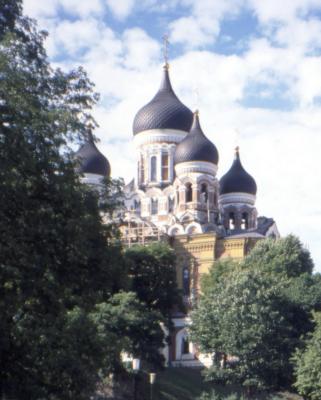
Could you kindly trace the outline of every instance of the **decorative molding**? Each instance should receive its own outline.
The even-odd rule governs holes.
[[[191,161],[187,162],[181,163],[175,165],[175,171],[177,176],[180,176],[191,173],[198,173],[209,174],[215,176],[217,172],[218,167],[214,164],[209,162],[199,161]]]
[[[144,131],[139,133],[134,136],[134,143],[137,148],[139,148],[143,146],[152,144],[157,143],[180,143],[187,134],[188,132],[178,130],[166,129],[155,129],[151,130]]]
[[[82,183],[90,185],[94,185],[101,186],[104,179],[104,176],[96,174],[89,173],[85,173],[83,177],[80,178]]]
[[[251,194],[239,192],[234,192],[236,193],[232,193],[224,194],[219,196],[219,204],[223,206],[228,205],[232,205],[246,204],[253,205],[255,204],[256,196]]]

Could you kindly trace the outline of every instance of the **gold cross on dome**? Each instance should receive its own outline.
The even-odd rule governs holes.
[[[165,66],[168,67],[168,56],[169,42],[169,38],[168,34],[164,34],[163,37],[163,54],[164,58]]]

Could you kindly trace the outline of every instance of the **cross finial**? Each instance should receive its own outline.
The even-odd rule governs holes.
[[[239,146],[236,146],[235,149],[235,155],[234,159],[236,160],[239,159],[239,150],[240,150]]]
[[[163,55],[165,64],[165,68],[169,69],[167,68],[169,67],[168,60],[168,54],[169,42],[169,38],[168,34],[164,34],[163,37]]]

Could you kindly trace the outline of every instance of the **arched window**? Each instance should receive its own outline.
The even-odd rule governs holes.
[[[156,215],[158,212],[158,200],[156,199],[152,199],[151,202],[151,213],[152,215]]]
[[[157,180],[157,160],[156,156],[152,156],[150,160],[151,172],[151,182],[156,182]]]
[[[168,154],[164,153],[163,155],[162,153],[162,181],[168,181],[169,177],[169,158]]]
[[[174,211],[174,207],[175,201],[174,197],[169,197],[168,200],[168,210],[170,213]]]
[[[241,229],[245,230],[248,229],[248,215],[245,211],[243,214],[242,212],[241,228]]]
[[[206,204],[208,201],[208,189],[207,184],[203,183],[201,186],[201,203]]]
[[[182,355],[189,354],[189,339],[187,335],[186,335],[182,337],[181,347],[181,351]]]
[[[182,278],[183,282],[183,295],[185,296],[189,296],[190,294],[190,273],[188,268],[186,266],[183,270],[183,274]]]
[[[141,204],[140,200],[136,200],[135,198],[134,203],[134,209],[139,212],[141,208]]]
[[[145,178],[145,170],[144,159],[142,155],[141,156],[139,166],[140,182],[142,184],[144,184]]]
[[[185,187],[185,195],[186,203],[191,202],[192,202],[192,185],[191,183],[187,183]]]
[[[230,230],[234,230],[235,228],[235,214],[232,212],[230,212],[229,215],[229,228]]]

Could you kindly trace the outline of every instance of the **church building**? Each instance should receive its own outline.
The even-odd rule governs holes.
[[[187,310],[191,309],[198,297],[201,275],[207,272],[215,260],[230,257],[240,260],[251,250],[257,241],[269,237],[278,237],[279,233],[273,218],[259,216],[255,206],[257,191],[257,186],[253,177],[246,171],[241,162],[240,149],[236,147],[233,159],[231,150],[231,168],[218,179],[219,151],[202,130],[199,111],[193,112],[179,100],[173,89],[169,74],[169,67],[166,61],[163,69],[160,87],[153,98],[137,112],[133,122],[133,141],[137,151],[137,173],[133,180],[125,186],[124,210],[120,210],[121,218],[120,228],[125,246],[144,244],[162,240],[168,242],[176,252],[176,267],[178,283],[184,294],[184,300]],[[169,365],[176,366],[189,366],[193,367],[211,364],[211,359],[199,353],[196,347],[189,341],[187,331],[190,321],[189,316],[178,312],[173,315],[174,330],[171,339],[171,345],[164,349],[164,355]],[[99,185],[103,177],[110,175],[111,168],[107,159],[91,140],[84,144],[77,153],[84,182],[91,185]]]

